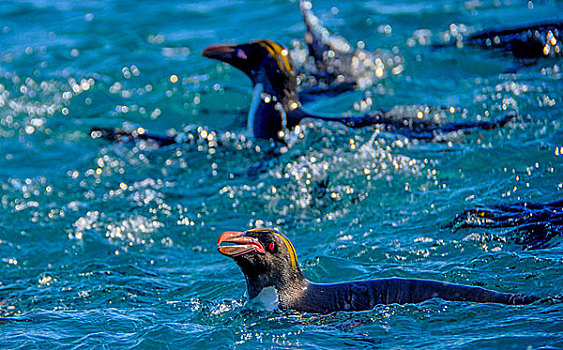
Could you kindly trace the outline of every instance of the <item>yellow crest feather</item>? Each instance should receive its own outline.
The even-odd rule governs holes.
[[[273,41],[269,40],[263,40],[255,42],[265,48],[273,58],[275,58],[280,69],[281,70],[287,72],[292,72],[292,67],[291,63],[288,58],[289,54],[288,50],[277,43]]]
[[[266,229],[252,229],[248,231],[255,232],[267,232],[272,233],[281,238],[285,245],[289,253],[292,269],[294,271],[296,271],[298,266],[297,257],[295,249],[291,241],[279,233],[274,230]]]

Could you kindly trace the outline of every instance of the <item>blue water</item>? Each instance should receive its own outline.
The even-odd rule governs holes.
[[[295,1],[276,0],[158,1],[34,1],[0,2],[0,348],[91,347],[191,348],[212,347],[340,348],[347,346],[394,348],[563,348],[563,305],[557,300],[519,307],[434,300],[417,305],[381,306],[367,312],[320,315],[252,310],[244,306],[245,281],[236,264],[215,251],[220,232],[274,225],[293,240],[304,275],[316,282],[328,282],[397,276],[441,280],[546,297],[561,295],[563,283],[563,240],[559,235],[539,250],[520,246],[515,228],[466,229],[454,230],[447,227],[458,214],[470,208],[523,201],[546,202],[561,199],[563,192],[563,88],[561,59],[548,59],[526,68],[507,56],[472,48],[433,50],[428,43],[438,42],[452,24],[471,31],[556,19],[563,11],[558,1],[314,1],[314,10],[329,28],[355,43],[363,39],[368,50],[380,49],[399,58],[401,67],[364,91],[352,91],[332,98],[320,97],[304,107],[315,112],[354,112],[370,97],[374,109],[401,104],[457,105],[468,109],[469,116],[499,118],[507,110],[517,110],[522,116],[500,130],[484,131],[435,143],[416,142],[366,129],[352,130],[326,123],[306,123],[304,137],[280,157],[270,158],[267,141],[236,141],[225,147],[210,147],[206,142],[153,149],[131,144],[113,144],[88,137],[91,126],[116,127],[140,125],[158,134],[186,128],[196,133],[211,129],[237,136],[243,133],[252,90],[249,80],[240,71],[199,55],[207,45],[270,38],[293,47],[303,45],[304,26]]]

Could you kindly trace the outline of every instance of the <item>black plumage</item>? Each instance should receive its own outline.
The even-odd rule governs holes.
[[[369,310],[380,304],[395,304],[418,303],[434,298],[439,298],[452,301],[463,301],[484,303],[488,302],[514,305],[529,304],[539,299],[536,297],[522,294],[502,293],[478,287],[427,280],[395,278],[328,284],[312,283],[305,278],[298,265],[295,249],[290,241],[282,234],[272,229],[254,229],[244,232],[224,232],[219,239],[219,252],[232,258],[240,267],[246,278],[249,299],[259,298],[263,291],[273,288],[276,293],[276,308],[326,314],[337,311],[356,311]],[[235,245],[225,245],[230,242]]]

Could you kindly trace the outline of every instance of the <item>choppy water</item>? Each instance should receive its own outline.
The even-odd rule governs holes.
[[[561,61],[553,58],[523,69],[512,58],[476,49],[431,50],[426,39],[438,40],[452,24],[473,30],[556,19],[563,11],[560,1],[314,1],[314,9],[327,26],[355,43],[362,39],[369,50],[382,49],[400,58],[401,67],[365,91],[354,91],[331,98],[319,98],[305,107],[316,112],[342,112],[374,106],[379,107],[417,103],[464,106],[472,114],[499,118],[505,109],[518,110],[523,116],[499,131],[485,131],[441,143],[414,142],[376,133],[371,129],[355,131],[324,123],[307,124],[304,138],[280,157],[271,158],[263,141],[235,142],[229,146],[213,148],[206,143],[152,149],[93,140],[88,135],[91,126],[117,127],[129,122],[162,134],[188,125],[240,134],[252,94],[249,80],[237,70],[199,55],[208,44],[271,38],[289,46],[303,40],[304,27],[296,2],[280,0],[196,1],[42,1],[0,2],[0,279],[0,347],[249,347],[373,347],[490,348],[563,347],[563,304],[546,301],[523,307],[432,301],[417,305],[383,306],[367,312],[323,316],[250,310],[244,307],[245,280],[235,264],[215,251],[220,232],[260,226],[277,226],[294,242],[304,274],[313,281],[326,282],[397,276],[435,279],[546,296],[560,295],[563,284],[563,241],[559,235],[541,249],[527,249],[518,243],[515,228],[453,230],[447,227],[459,212],[476,207],[523,201],[545,202],[561,199],[563,188],[563,138]]]

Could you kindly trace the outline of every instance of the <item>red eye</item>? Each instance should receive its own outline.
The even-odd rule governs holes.
[[[275,245],[272,241],[270,244],[269,242],[268,249],[269,251],[273,251],[275,247]]]

